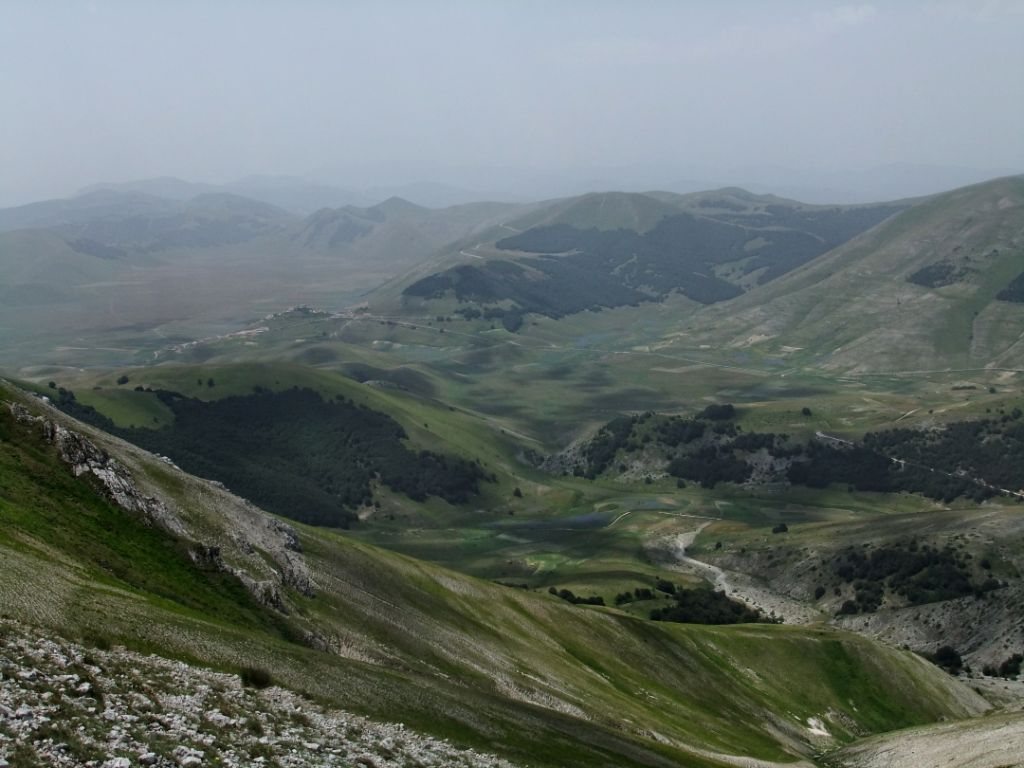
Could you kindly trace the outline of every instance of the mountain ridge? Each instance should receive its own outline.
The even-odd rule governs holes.
[[[437,272],[404,285],[401,296],[429,307],[431,300],[454,296],[458,302],[509,303],[504,309],[522,314],[534,313],[556,318],[588,309],[633,305],[645,301],[659,301],[677,291],[705,305],[727,300],[759,283],[769,281],[830,249],[906,207],[906,203],[846,207],[812,206],[754,195],[738,190],[719,190],[684,197],[630,193],[596,193],[540,205],[538,209],[480,234],[481,243],[440,260]]]

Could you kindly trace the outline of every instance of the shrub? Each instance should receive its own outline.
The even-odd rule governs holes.
[[[961,656],[957,650],[949,645],[941,646],[934,654],[929,657],[932,662],[954,675],[963,668],[963,661]]]
[[[699,415],[700,418],[717,421],[734,419],[736,415],[736,410],[733,404],[714,404],[706,407]]]
[[[605,606],[604,599],[600,596],[594,596],[588,597],[576,596],[571,590],[565,589],[557,590],[551,586],[548,591],[551,594],[574,605],[590,605]]]
[[[100,635],[89,635],[86,639],[87,644],[101,651],[108,651],[112,648],[110,641],[107,637]]]
[[[664,579],[657,579],[655,586],[656,589],[667,594],[674,594],[676,590],[675,585],[671,582]]]
[[[1010,679],[1014,679],[1019,676],[1024,662],[1024,655],[1019,653],[1015,653],[1001,663],[997,671],[998,676]]]
[[[838,615],[853,615],[859,612],[859,607],[856,601],[850,600],[845,600],[838,611]]]
[[[269,687],[272,683],[272,679],[270,673],[264,669],[252,667],[244,667],[240,673],[240,678],[243,685],[247,687],[262,689]]]
[[[677,588],[674,593],[674,603],[668,607],[652,610],[650,616],[651,620],[698,624],[721,624],[754,623],[768,621],[758,611],[750,609],[743,604],[728,597],[721,591],[715,591],[706,587],[699,587],[694,589]]]

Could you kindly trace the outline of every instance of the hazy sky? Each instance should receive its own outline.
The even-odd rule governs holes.
[[[482,173],[560,169],[670,169],[682,173],[758,167],[819,171],[904,163],[1024,170],[1024,0],[855,4],[816,2],[605,2],[601,0],[526,2],[227,2],[3,1],[0,14],[0,205],[69,193],[89,183],[164,175],[218,182],[252,174],[296,174],[359,186],[431,179],[462,182]]]

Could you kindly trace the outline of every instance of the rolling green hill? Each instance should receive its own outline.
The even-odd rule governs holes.
[[[290,237],[297,257],[303,252],[332,255],[348,265],[387,264],[396,271],[409,268],[425,259],[453,241],[470,236],[513,214],[525,206],[485,202],[460,205],[438,210],[422,207],[398,198],[393,198],[367,208],[347,207],[321,210],[309,216],[293,228]]]
[[[735,188],[693,195],[601,193],[549,203],[490,232],[471,248],[459,248],[461,263],[422,277],[422,269],[406,281],[401,293],[410,307],[447,297],[516,315],[531,313],[557,318],[582,311],[660,301],[676,291],[704,305],[724,301],[757,284],[768,282],[827,251],[904,208],[904,204],[846,207],[810,206],[778,198],[756,196]]]
[[[275,682],[376,720],[399,720],[416,729],[534,766],[631,765],[734,765],[742,758],[805,765],[822,749],[849,742],[859,736],[975,714],[987,706],[975,693],[918,657],[840,631],[769,626],[699,627],[649,622],[612,609],[572,606],[555,597],[491,584],[372,547],[322,529],[288,526],[210,483],[198,480],[131,446],[64,417],[41,402],[3,384],[0,418],[0,544],[5,566],[0,572],[0,600],[8,617],[54,633],[100,645],[119,644],[229,671],[249,667],[269,669]]]

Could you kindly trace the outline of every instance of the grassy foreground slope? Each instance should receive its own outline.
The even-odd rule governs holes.
[[[219,488],[167,466],[139,450],[81,425],[5,385],[0,398],[23,406],[0,411],[0,602],[6,615],[73,638],[100,639],[228,670],[249,666],[268,668],[279,683],[376,719],[394,720],[532,765],[726,765],[744,756],[791,764],[856,736],[974,714],[986,706],[976,695],[921,659],[842,632],[770,626],[719,628],[659,625],[610,610],[570,606],[546,595],[500,587],[347,539],[338,533],[287,526]],[[57,454],[87,445],[49,424],[77,430],[98,448],[78,478]],[[114,504],[99,482],[112,473],[134,489],[135,512]]]

